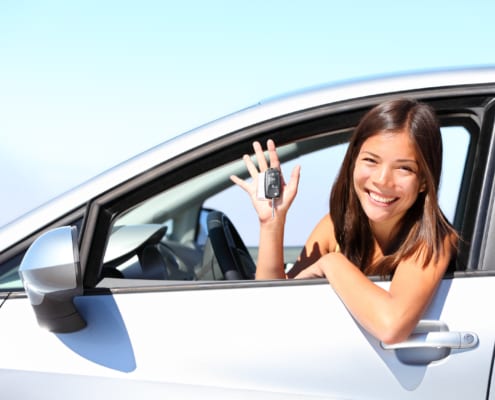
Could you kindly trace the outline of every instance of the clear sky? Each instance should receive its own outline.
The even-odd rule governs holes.
[[[495,0],[479,0],[351,1],[311,0],[192,1],[114,0],[0,0],[0,174],[1,180],[0,225],[125,159],[182,132],[271,96],[317,84],[396,72],[464,66],[495,65],[495,28],[493,24]]]

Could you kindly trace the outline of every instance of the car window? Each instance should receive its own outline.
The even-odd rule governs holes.
[[[257,218],[249,198],[242,189],[231,183],[229,176],[235,174],[248,180],[247,170],[241,159],[199,175],[159,194],[124,213],[115,220],[104,259],[104,272],[110,276],[120,276],[126,278],[183,280],[210,279],[223,279],[211,271],[204,272],[205,255],[208,251],[208,230],[206,224],[208,214],[213,210],[219,210],[229,218],[254,260],[257,256],[258,236]],[[279,152],[286,161],[282,163],[282,171],[287,180],[295,165],[301,165],[301,176],[298,194],[289,212],[286,226],[285,247],[285,260],[288,266],[294,262],[311,231],[321,218],[328,212],[329,194],[343,159],[347,146],[346,142],[319,147],[310,144],[311,151],[298,151],[309,146],[293,143],[279,147]],[[469,131],[461,126],[441,128],[444,147],[443,172],[439,196],[442,209],[449,220],[454,221],[470,140]],[[305,140],[316,143],[315,138]]]
[[[22,289],[22,283],[19,276],[18,271],[24,252],[15,256],[0,265],[0,291],[5,291]]]
[[[442,209],[449,221],[453,223],[454,221],[460,194],[461,185],[467,158],[468,151],[470,144],[470,133],[466,128],[459,126],[442,127],[443,152],[442,175],[439,192],[439,202]]]
[[[105,256],[104,274],[111,276],[152,279],[193,280],[204,262],[204,249],[208,242],[206,219],[211,210],[219,210],[228,215],[255,260],[257,255],[258,237],[257,217],[248,197],[239,187],[231,185],[229,178],[231,174],[246,175],[244,163],[240,160],[207,172],[155,196],[117,218],[114,224]],[[293,155],[296,151],[293,144],[279,147],[280,152],[289,154],[290,160],[282,164],[283,175],[288,178],[293,167],[297,164],[301,165],[301,177],[298,194],[289,213],[286,227],[285,248],[285,260],[289,264],[294,262],[312,229],[328,210],[329,193],[347,147],[347,143],[340,143],[299,156]],[[439,195],[441,207],[448,219],[454,222],[470,141],[470,132],[462,126],[442,127],[444,151],[442,178]],[[17,272],[22,258],[20,253],[0,265],[0,290],[17,290],[23,288]],[[142,251],[146,248],[146,259],[154,260],[150,269],[144,273],[141,267],[144,257]],[[152,255],[149,249],[158,244],[159,254]],[[172,265],[172,272],[163,273],[162,269],[166,269],[165,264]],[[161,258],[165,261],[161,264],[155,261]]]
[[[285,249],[286,259],[288,263],[294,262],[311,231],[320,219],[328,212],[330,191],[337,174],[347,148],[347,142],[319,150],[282,164],[282,170],[285,178],[289,179],[292,168],[298,163],[301,167],[301,175],[298,192],[287,218],[285,237]],[[439,193],[439,201],[442,209],[449,221],[454,221],[470,140],[470,132],[462,126],[451,126],[441,128],[444,150],[442,172],[442,177]],[[226,213],[233,222],[253,255],[256,256],[258,241],[258,232],[257,217],[248,197],[239,187],[233,186],[207,199],[204,205],[207,208],[219,209]]]

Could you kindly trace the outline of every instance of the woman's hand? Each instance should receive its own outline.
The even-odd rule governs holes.
[[[320,260],[311,265],[303,270],[298,274],[293,278],[295,279],[305,279],[320,278],[324,278],[325,274],[322,268],[321,261]]]
[[[257,141],[253,143],[253,147],[259,168],[259,171],[249,155],[244,155],[243,159],[252,179],[250,182],[245,181],[234,175],[230,177],[232,181],[248,193],[257,213],[261,223],[272,220],[272,200],[258,199],[257,193],[259,173],[265,171],[269,168],[273,168],[280,169],[280,163],[273,140],[267,140],[267,147],[269,158],[269,167],[265,157],[261,144]],[[285,216],[297,193],[300,171],[300,167],[296,166],[293,170],[288,184],[286,184],[281,172],[281,179],[282,189],[280,198],[275,199],[275,208],[274,213],[277,220],[281,217],[284,221]]]
[[[293,278],[297,279],[301,279],[322,278],[326,277],[328,278],[325,272],[330,268],[334,268],[337,263],[342,263],[342,259],[346,257],[338,251],[334,251],[321,256],[318,260],[308,267],[304,269],[300,272]]]

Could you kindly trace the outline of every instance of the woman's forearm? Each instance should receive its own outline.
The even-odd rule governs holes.
[[[446,267],[448,260],[442,260],[439,265],[430,265],[424,268],[415,264],[412,258],[398,266],[389,290],[385,290],[374,283],[367,277],[343,255],[338,253],[332,253],[319,260],[322,270],[335,291],[351,313],[362,326],[375,337],[387,343],[395,343],[406,339],[414,328],[434,294],[438,283]]]
[[[284,279],[286,278],[284,266],[283,243],[284,237],[284,224],[279,221],[271,221],[260,224],[260,237],[256,275],[256,279]]]

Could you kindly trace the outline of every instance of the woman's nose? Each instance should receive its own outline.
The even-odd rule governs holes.
[[[374,182],[378,185],[386,187],[394,185],[393,184],[393,175],[392,170],[388,167],[384,165],[383,165],[376,168],[373,178]]]

